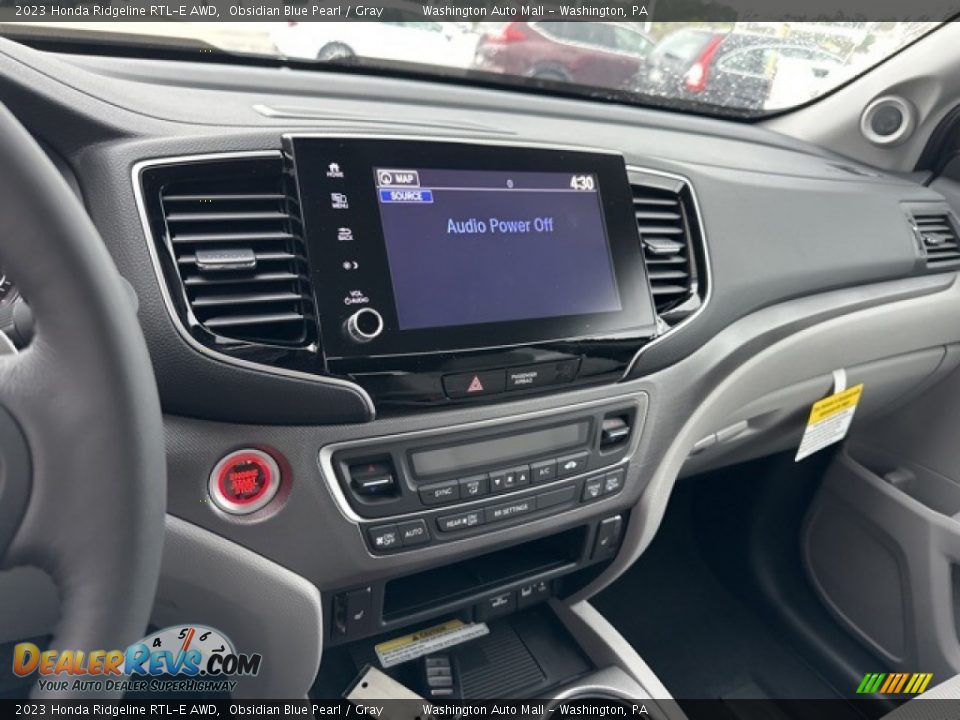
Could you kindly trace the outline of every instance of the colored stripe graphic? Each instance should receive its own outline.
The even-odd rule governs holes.
[[[877,691],[877,690],[887,674],[879,673],[868,673],[864,678],[857,690],[857,694],[871,694]]]
[[[891,687],[896,684],[899,679],[899,675],[895,673],[890,675],[883,684],[879,691],[882,695],[891,691]]]
[[[919,694],[925,691],[932,679],[932,673],[867,673],[856,690],[856,694]]]
[[[898,693],[902,692],[902,690],[908,678],[908,673],[901,673],[899,681],[896,685],[891,692],[894,693]]]

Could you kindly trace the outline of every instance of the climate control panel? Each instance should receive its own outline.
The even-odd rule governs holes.
[[[439,432],[418,432],[333,445],[320,450],[320,467],[345,515],[359,525],[371,554],[390,554],[479,535],[562,512],[588,503],[597,503],[622,493],[627,480],[627,466],[640,437],[646,404],[643,398],[633,402],[561,414],[544,413],[520,422],[503,423],[485,422]]]

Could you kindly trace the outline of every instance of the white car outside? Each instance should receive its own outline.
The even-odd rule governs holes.
[[[453,23],[419,22],[331,22],[289,23],[271,32],[271,38],[279,53],[290,58],[330,61],[353,57],[377,59],[401,62],[411,62],[465,68],[471,64],[479,36]]]

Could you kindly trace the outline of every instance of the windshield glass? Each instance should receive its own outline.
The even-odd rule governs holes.
[[[592,22],[588,21],[438,22],[427,19],[429,6],[419,5],[413,10],[384,9],[377,22],[57,22],[0,24],[0,33],[22,38],[32,36],[46,39],[100,34],[149,47],[169,47],[173,40],[207,44],[227,52],[270,56],[292,61],[315,63],[327,69],[358,65],[373,72],[380,67],[423,73],[441,73],[469,80],[497,81],[549,90],[583,91],[630,102],[726,114],[755,115],[790,108],[813,100],[864,72],[939,25],[933,22]]]

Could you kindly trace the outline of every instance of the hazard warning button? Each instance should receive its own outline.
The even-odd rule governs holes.
[[[506,376],[505,370],[493,370],[491,371],[484,371],[461,373],[443,376],[443,382],[444,390],[449,398],[461,398],[496,394],[505,392]]]

